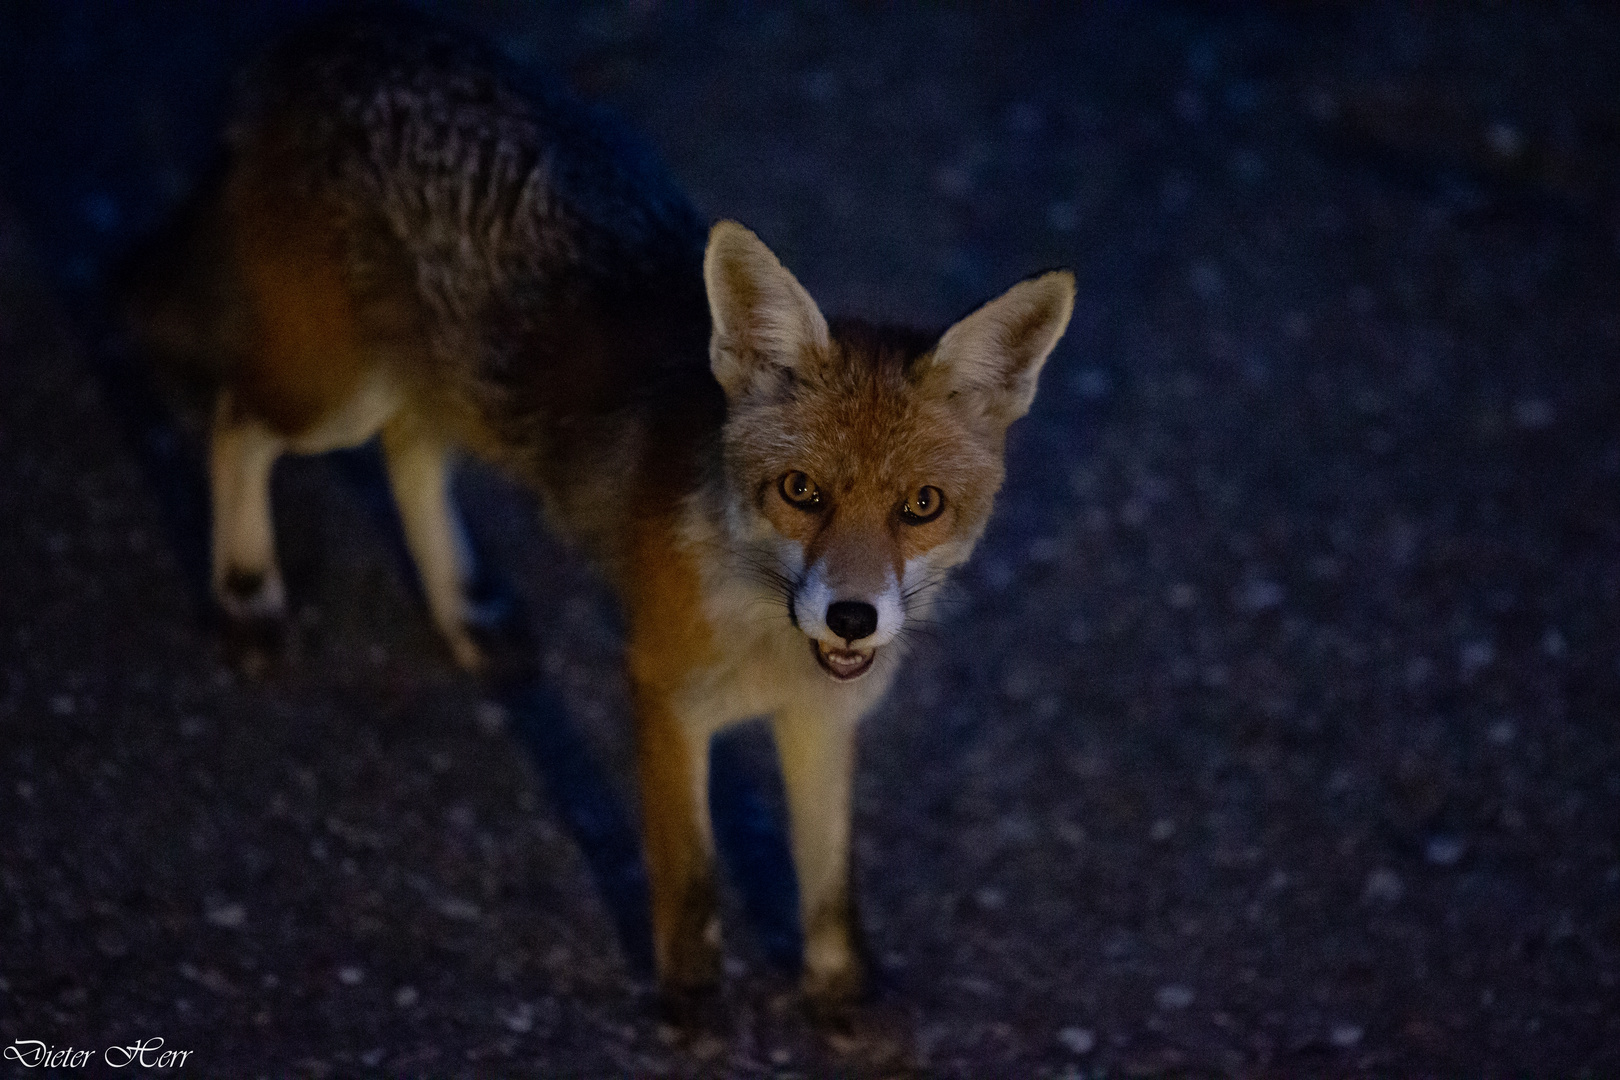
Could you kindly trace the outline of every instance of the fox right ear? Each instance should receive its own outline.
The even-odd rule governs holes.
[[[711,229],[704,262],[704,278],[712,321],[711,370],[730,400],[737,400],[758,387],[763,379],[792,372],[813,355],[828,348],[828,326],[817,305],[802,286],[753,232],[734,221],[722,220]]]

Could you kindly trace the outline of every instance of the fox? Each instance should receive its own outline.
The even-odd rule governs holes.
[[[229,626],[279,625],[289,604],[274,545],[269,476],[280,455],[319,453],[376,439],[429,613],[458,665],[475,672],[490,669],[473,554],[450,488],[457,459],[489,461],[536,497],[544,521],[600,569],[622,608],[657,984],[666,1002],[714,989],[721,975],[714,836],[707,810],[709,744],[718,731],[764,717],[780,762],[802,923],[801,994],[814,1007],[842,1007],[863,997],[871,975],[851,890],[852,791],[858,726],[891,688],[913,629],[929,621],[949,572],[966,561],[984,532],[1004,476],[1007,429],[1030,410],[1041,369],[1066,329],[1075,299],[1075,275],[1060,269],[1027,277],[939,333],[825,317],[804,287],[755,233],[731,219],[707,226],[650,150],[607,113],[520,69],[486,45],[421,16],[368,12],[337,17],[287,38],[244,77],[219,176],[195,196],[174,241],[136,277],[125,308],[135,337],[159,368],[199,383],[207,392],[212,592]]]

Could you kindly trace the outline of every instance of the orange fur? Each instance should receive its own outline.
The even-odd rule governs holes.
[[[225,190],[226,214],[232,236],[231,252],[244,287],[254,335],[234,380],[236,408],[260,418],[283,436],[297,437],[352,397],[364,374],[365,362],[350,284],[340,260],[340,239],[327,212],[278,192],[250,171],[239,172]]]

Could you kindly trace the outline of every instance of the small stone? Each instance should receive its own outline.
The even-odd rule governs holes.
[[[1169,984],[1159,988],[1155,995],[1155,1001],[1159,1008],[1167,1011],[1184,1009],[1191,1005],[1195,999],[1195,993],[1191,988],[1181,984]]]
[[[1442,867],[1454,866],[1461,860],[1466,851],[1466,841],[1456,836],[1441,834],[1430,838],[1425,849],[1425,857],[1431,864]]]
[[[489,736],[499,735],[505,728],[507,723],[507,714],[503,706],[495,702],[485,701],[478,704],[475,716],[477,726],[482,733]]]
[[[1026,560],[1032,564],[1040,566],[1050,565],[1059,561],[1064,551],[1064,545],[1054,537],[1041,537],[1032,541],[1026,549]]]
[[[359,1059],[362,1065],[368,1068],[375,1068],[381,1064],[386,1055],[386,1051],[381,1047],[368,1050],[359,1055]]]
[[[1504,122],[1497,122],[1486,127],[1485,140],[1491,151],[1503,158],[1517,157],[1525,147],[1522,135],[1516,127]]]
[[[1504,719],[1491,724],[1486,733],[1486,738],[1492,745],[1505,746],[1511,743],[1516,736],[1516,726],[1512,720]]]
[[[712,1061],[725,1051],[726,1043],[713,1034],[706,1033],[701,1035],[690,1044],[689,1051],[693,1058],[701,1062]]]
[[[1024,135],[1031,135],[1039,133],[1045,125],[1045,115],[1040,106],[1034,102],[1022,101],[1013,104],[1008,110],[1006,116],[1006,124],[1008,129],[1015,134]]]
[[[1367,877],[1362,896],[1363,902],[1382,907],[1391,907],[1398,903],[1404,894],[1404,884],[1396,872],[1388,868],[1378,868],[1371,872]]]
[[[1188,281],[1192,290],[1201,300],[1210,301],[1220,294],[1224,287],[1224,280],[1218,268],[1208,263],[1197,263],[1188,270]]]
[[[968,195],[973,189],[974,181],[972,174],[967,168],[957,165],[946,165],[937,170],[934,175],[935,186],[944,196],[961,197]]]
[[[507,1029],[517,1034],[525,1034],[533,1029],[535,1011],[532,1005],[525,1002],[510,1010],[497,1010],[497,1017]]]
[[[357,986],[363,982],[365,978],[364,970],[357,966],[350,965],[340,968],[337,974],[339,981],[346,986]]]
[[[1430,677],[1433,669],[1432,664],[1426,657],[1418,656],[1410,659],[1407,663],[1404,675],[1406,685],[1409,690],[1415,690],[1421,687]]]
[[[1524,430],[1540,430],[1551,426],[1555,419],[1555,411],[1552,405],[1544,399],[1536,398],[1519,399],[1513,404],[1512,411],[1513,420],[1516,426]]]
[[[1166,601],[1170,607],[1179,610],[1185,610],[1193,608],[1196,604],[1198,599],[1198,593],[1195,587],[1186,583],[1179,583],[1171,587],[1166,596]]]
[[[1359,1044],[1363,1037],[1364,1032],[1362,1027],[1352,1024],[1342,1023],[1334,1025],[1329,1034],[1329,1041],[1334,1047],[1342,1049],[1349,1049]]]
[[[1000,910],[1005,904],[1005,893],[999,888],[988,886],[976,891],[974,895],[976,904],[982,909],[988,911]]]
[[[1280,606],[1284,599],[1285,591],[1279,583],[1263,579],[1255,579],[1244,584],[1238,591],[1236,596],[1237,606],[1250,612],[1260,612]]]
[[[241,927],[245,921],[245,909],[242,904],[233,902],[223,902],[209,906],[205,913],[205,920],[210,924],[217,927],[229,929],[235,929]]]
[[[792,1059],[792,1052],[785,1048],[778,1047],[773,1049],[769,1053],[769,1057],[772,1063],[778,1066],[786,1066]]]
[[[393,999],[396,1006],[400,1008],[409,1008],[417,1004],[420,999],[419,993],[414,986],[405,985],[397,988]]]
[[[75,698],[68,694],[61,694],[53,696],[50,700],[49,705],[52,714],[59,716],[65,716],[72,715],[76,708]]]
[[[1073,203],[1066,201],[1056,201],[1049,205],[1047,211],[1047,221],[1050,228],[1057,232],[1067,233],[1075,231],[1079,223],[1079,215]]]
[[[1154,822],[1150,831],[1150,837],[1153,842],[1160,843],[1167,841],[1175,834],[1177,826],[1171,818],[1161,818]]]
[[[1014,702],[1023,702],[1032,699],[1041,686],[1041,679],[1039,673],[1027,667],[1014,667],[1004,675],[1001,689],[1006,698]]]
[[[1069,1052],[1078,1056],[1083,1056],[1092,1052],[1096,1045],[1096,1039],[1095,1032],[1091,1029],[1075,1026],[1069,1026],[1059,1030],[1057,1034],[1057,1041]]]
[[[476,904],[454,897],[446,897],[439,902],[438,909],[441,914],[447,918],[459,921],[477,921],[481,916],[481,910]]]
[[[841,89],[839,76],[836,72],[825,69],[817,69],[805,73],[800,80],[800,87],[805,96],[816,103],[825,104],[837,97]]]
[[[116,930],[109,929],[102,931],[96,935],[95,941],[98,952],[110,959],[118,959],[128,954],[129,948],[127,940]]]
[[[1464,643],[1459,649],[1458,657],[1460,678],[1465,682],[1470,681],[1486,668],[1491,665],[1495,658],[1494,647],[1490,641],[1482,639]]]

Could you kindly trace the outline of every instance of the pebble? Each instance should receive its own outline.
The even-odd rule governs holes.
[[[405,985],[397,988],[393,999],[396,1006],[400,1008],[409,1008],[417,1004],[420,999],[419,993],[415,987],[410,985]]]
[[[1158,989],[1155,995],[1155,1001],[1159,1008],[1165,1010],[1178,1010],[1186,1008],[1192,1004],[1195,999],[1195,993],[1191,988],[1181,984],[1168,984]]]
[[[98,951],[110,959],[118,959],[128,954],[129,950],[129,944],[122,934],[115,930],[108,929],[101,932],[96,935],[95,941]]]
[[[506,709],[497,702],[483,701],[477,707],[475,716],[477,726],[482,733],[489,736],[499,735],[505,728],[507,723]]]
[[[1068,1026],[1059,1030],[1057,1034],[1057,1040],[1066,1050],[1076,1055],[1085,1055],[1090,1053],[1095,1049],[1096,1043],[1095,1031],[1087,1028],[1075,1026]]]
[[[205,911],[205,918],[208,923],[217,927],[229,929],[239,928],[245,923],[245,907],[239,903],[229,902],[212,905]]]
[[[1493,663],[1495,656],[1494,645],[1489,640],[1476,640],[1465,643],[1460,647],[1458,657],[1460,676],[1464,682],[1470,681]]]
[[[1352,1024],[1342,1023],[1333,1026],[1329,1034],[1329,1041],[1335,1048],[1346,1049],[1351,1048],[1359,1044],[1363,1037],[1364,1032],[1362,1027]]]
[[[1260,612],[1280,606],[1284,599],[1285,591],[1279,583],[1264,579],[1256,579],[1248,582],[1240,588],[1236,597],[1237,606],[1247,611]]]
[[[477,905],[462,899],[454,897],[445,897],[438,904],[438,911],[447,918],[458,921],[476,921],[482,917],[481,909]]]
[[[1188,282],[1193,292],[1201,299],[1207,301],[1212,300],[1224,290],[1224,280],[1218,268],[1208,263],[1198,263],[1188,269]]]
[[[1070,378],[1069,385],[1073,392],[1082,399],[1093,401],[1102,399],[1108,395],[1112,387],[1112,380],[1108,372],[1101,368],[1090,367],[1081,369]]]
[[[364,970],[357,966],[349,965],[339,969],[337,976],[340,982],[347,986],[356,986],[362,983],[365,978]]]
[[[497,1019],[509,1030],[517,1034],[525,1034],[533,1029],[535,1011],[532,1005],[523,1003],[510,1010],[496,1009]]]
[[[1437,866],[1448,867],[1456,865],[1466,853],[1466,842],[1459,837],[1442,834],[1430,838],[1425,849],[1425,857],[1429,863]]]
[[[1555,411],[1552,405],[1544,399],[1536,398],[1529,398],[1516,401],[1512,409],[1513,420],[1516,426],[1524,430],[1540,430],[1551,426],[1555,419]]]
[[[1396,872],[1388,868],[1379,868],[1372,871],[1367,877],[1362,896],[1364,902],[1383,907],[1390,907],[1398,903],[1404,894],[1404,884]]]

